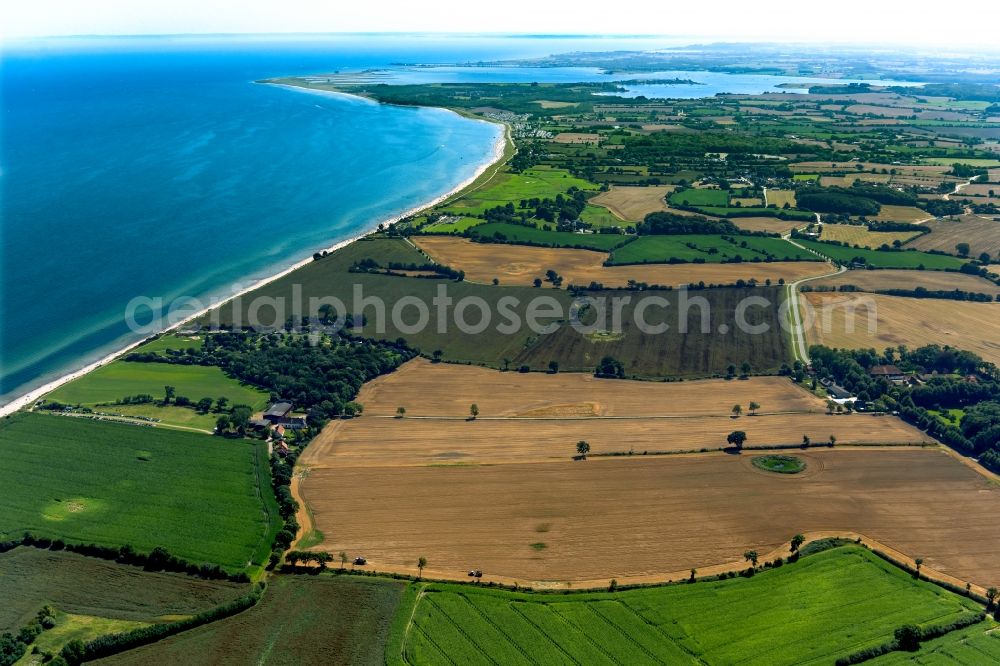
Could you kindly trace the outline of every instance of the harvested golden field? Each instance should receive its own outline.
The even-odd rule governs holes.
[[[738,560],[747,548],[767,552],[786,543],[795,532],[859,532],[902,552],[922,556],[927,567],[986,586],[1000,582],[1000,559],[995,557],[995,518],[1000,510],[1000,488],[940,449],[869,450],[843,449],[796,452],[808,465],[800,475],[769,474],[751,466],[751,453],[591,459],[587,461],[497,465],[313,469],[301,486],[318,528],[329,536],[322,549],[365,555],[374,570],[409,570],[421,555],[429,560],[425,576],[463,577],[468,569],[481,568],[488,577],[503,576],[524,582],[653,579],[666,573]]]
[[[958,243],[968,243],[970,247],[970,256],[977,257],[983,252],[987,252],[995,259],[1000,256],[1000,222],[975,215],[962,215],[955,222],[945,217],[929,221],[925,225],[933,231],[929,234],[925,234],[907,246],[923,250],[935,249],[954,254]]]
[[[561,101],[543,100],[538,100],[536,103],[544,109],[556,109],[574,107],[578,106],[578,103]]]
[[[896,418],[866,414],[834,415],[823,413],[772,414],[734,418],[728,415],[733,403],[722,405],[722,392],[715,415],[690,417],[633,417],[579,418],[585,414],[567,414],[574,405],[556,405],[554,411],[566,407],[565,417],[489,418],[468,419],[367,417],[332,423],[311,443],[301,461],[313,472],[329,467],[348,468],[421,467],[439,465],[493,465],[532,462],[570,461],[576,454],[576,444],[583,439],[590,444],[592,455],[711,451],[727,448],[726,436],[737,429],[747,433],[747,446],[793,446],[801,443],[805,434],[815,443],[826,442],[832,434],[839,444],[865,444],[896,445],[932,443],[930,437]]]
[[[830,272],[829,265],[819,262],[796,262],[705,264],[662,264],[602,266],[607,257],[605,253],[579,249],[500,245],[476,243],[467,239],[447,236],[416,236],[411,239],[435,261],[465,271],[467,281],[489,283],[495,278],[503,285],[531,285],[535,278],[544,278],[547,270],[554,270],[563,277],[565,284],[587,285],[594,280],[608,286],[624,286],[631,280],[655,284],[675,286],[703,281],[708,284],[731,284],[740,279],[779,280],[789,281]]]
[[[961,189],[961,194],[983,197],[987,197],[994,196],[1000,192],[1000,188],[997,184],[981,183],[983,184],[974,183]]]
[[[416,360],[366,385],[357,399],[365,406],[364,418],[331,422],[303,454],[302,463],[313,468],[355,466],[371,467],[447,464],[480,464],[564,460],[574,456],[576,442],[587,439],[594,453],[681,451],[725,448],[727,434],[738,428],[747,432],[750,446],[800,444],[803,434],[818,442],[835,435],[842,444],[918,444],[929,439],[901,421],[861,414],[832,416],[825,413],[825,402],[782,377],[757,377],[746,380],[715,379],[668,383],[597,379],[587,374],[528,374]],[[762,405],[757,416],[731,417],[732,406],[739,403],[746,411],[751,400]],[[471,404],[478,405],[478,419],[468,420]],[[398,407],[405,407],[405,418],[395,418]]]
[[[595,144],[599,142],[601,138],[599,134],[591,133],[584,133],[564,132],[556,135],[552,140],[557,143],[570,144]]]
[[[945,271],[923,271],[887,269],[883,270],[854,270],[810,282],[811,286],[830,286],[853,285],[863,291],[876,291],[894,289],[905,289],[910,290],[920,287],[930,290],[958,290],[996,295],[1000,294],[1000,286],[977,276]]]
[[[768,189],[766,195],[767,203],[777,205],[780,209],[787,203],[791,208],[796,206],[795,190]]]
[[[760,198],[746,197],[733,197],[730,201],[730,206],[753,207],[764,206],[763,202]]]
[[[749,231],[762,231],[770,233],[779,233],[783,235],[791,231],[792,229],[804,226],[803,221],[789,220],[784,220],[774,217],[738,217],[730,220],[734,224],[741,229]],[[770,202],[770,191],[768,197]]]
[[[654,212],[665,211],[667,207],[664,201],[665,196],[677,189],[672,185],[662,185],[658,186],[616,186],[607,191],[600,194],[590,200],[592,204],[603,206],[624,220],[637,222],[643,220],[648,213]]]
[[[869,231],[867,226],[846,224],[822,224],[821,241],[838,241],[870,248],[878,248],[885,244],[891,246],[897,240],[903,243],[917,236],[919,232],[877,232]]]
[[[851,187],[856,181],[878,183],[888,183],[891,177],[886,174],[856,173],[850,173],[846,175],[840,176],[823,175],[820,179],[820,184],[827,187]]]
[[[363,386],[357,398],[365,407],[364,415],[392,416],[400,405],[405,407],[407,416],[467,417],[471,403],[477,403],[482,417],[605,416],[622,417],[649,416],[728,416],[733,404],[747,405],[752,399],[762,405],[761,413],[788,412],[823,412],[826,403],[783,377],[752,377],[746,380],[713,379],[671,382],[648,382],[598,379],[589,374],[571,373],[554,374],[505,372],[492,369],[444,363],[437,364],[417,358]]]
[[[871,175],[881,175],[883,170],[887,173],[894,169],[897,175],[920,176],[943,175],[950,171],[951,167],[942,165],[895,165],[887,163],[806,161],[788,165],[794,173],[814,173],[847,172],[860,175],[866,172]],[[862,171],[858,172],[856,167],[860,164]],[[873,168],[876,173],[870,174]]]
[[[910,206],[882,205],[880,211],[873,219],[880,220],[902,222],[915,222],[928,219],[934,217],[922,209]]]
[[[935,299],[920,299],[871,294],[850,295],[812,292],[801,295],[816,312],[807,334],[809,344],[821,344],[832,347],[881,349],[902,344],[913,347],[934,343],[953,346],[973,352],[994,363],[1000,363],[1000,303],[980,303]]]

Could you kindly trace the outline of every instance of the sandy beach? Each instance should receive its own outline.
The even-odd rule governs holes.
[[[472,175],[447,192],[393,216],[372,222],[368,227],[351,237],[339,241],[328,247],[311,250],[306,257],[271,275],[258,280],[220,301],[198,311],[146,338],[130,343],[83,367],[63,375],[23,394],[0,406],[0,418],[31,405],[53,390],[121,357],[158,335],[179,329],[210,311],[265,285],[286,276],[313,261],[312,255],[316,252],[334,252],[377,230],[380,225],[390,226],[404,218],[416,215],[443,202],[469,186],[487,170],[502,160],[506,144],[509,140],[509,128],[501,124],[503,130],[495,141],[489,159],[481,164]],[[303,92],[339,97],[346,97],[375,104],[379,103],[363,97],[338,92],[317,90],[281,84],[268,84]],[[449,113],[455,113],[447,109],[439,109]],[[477,121],[498,124],[487,120]]]

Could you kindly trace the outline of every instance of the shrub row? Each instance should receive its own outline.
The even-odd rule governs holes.
[[[896,629],[893,640],[884,644],[863,649],[839,658],[835,662],[836,666],[848,666],[864,662],[877,657],[896,651],[917,651],[920,643],[933,639],[978,623],[983,621],[986,617],[984,611],[976,614],[965,616],[950,623],[921,628],[914,625],[905,625]]]
[[[211,580],[227,580],[240,583],[250,583],[250,577],[244,572],[232,573],[215,564],[189,562],[172,555],[164,547],[157,547],[148,553],[137,552],[130,544],[117,548],[95,544],[69,543],[62,540],[36,536],[27,531],[22,538],[0,542],[0,554],[19,546],[23,546],[55,551],[63,550],[101,559],[115,561],[121,564],[143,567],[146,571],[167,571],[185,574]]]

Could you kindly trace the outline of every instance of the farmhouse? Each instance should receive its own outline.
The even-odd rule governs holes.
[[[263,414],[262,421],[267,424],[276,425],[281,425],[287,428],[294,429],[300,429],[306,427],[306,420],[304,416],[295,416],[291,415],[293,404],[288,402],[279,402],[271,405]]]
[[[882,378],[895,382],[905,380],[906,376],[896,365],[877,365],[872,367],[869,371],[870,376],[877,379]]]

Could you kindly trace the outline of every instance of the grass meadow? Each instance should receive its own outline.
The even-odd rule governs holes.
[[[112,402],[126,396],[147,393],[158,399],[162,399],[165,385],[175,386],[178,394],[196,401],[201,398],[226,396],[232,404],[246,404],[258,409],[266,405],[268,394],[226,376],[220,368],[212,366],[176,365],[161,363],[136,363],[125,361],[118,361],[87,374],[61,387],[49,395],[49,399],[71,404],[91,405]]]
[[[597,186],[585,180],[573,176],[566,170],[542,166],[528,169],[521,173],[498,173],[494,178],[479,189],[467,192],[464,196],[441,207],[450,213],[462,215],[475,215],[497,206],[502,206],[512,202],[516,205],[522,200],[535,198],[542,199],[547,198],[554,199],[557,194],[565,194],[572,186],[584,190],[595,190]]]
[[[618,234],[587,234],[553,231],[519,225],[504,223],[486,223],[475,227],[472,233],[476,236],[487,238],[493,237],[497,233],[502,234],[509,242],[518,243],[523,243],[553,247],[575,248],[608,251],[631,241],[635,237]]]
[[[0,513],[0,540],[29,531],[36,535],[115,547],[128,544],[145,553],[160,545],[187,561],[215,563],[234,571],[266,560],[278,517],[269,481],[265,445],[261,442],[236,441],[190,433],[62,416],[22,413],[0,420],[0,484],[5,490],[5,510]]]
[[[699,234],[684,234],[686,235],[643,236],[615,250],[611,259],[611,264],[665,263],[672,261],[716,263],[732,261],[738,256],[743,261],[820,261],[816,255],[795,246],[783,239],[766,237],[738,236],[731,241],[722,236]]]
[[[953,256],[932,254],[914,250],[886,251],[848,247],[822,242],[798,239],[796,242],[836,261],[844,263],[851,263],[854,259],[859,257],[863,258],[872,266],[876,268],[889,268],[918,269],[922,266],[925,270],[958,270],[966,261]]]
[[[801,558],[798,563],[759,573],[751,578],[676,585],[612,593],[538,595],[443,584],[429,584],[419,597],[399,655],[389,654],[389,663],[493,663],[529,663],[528,654],[542,663],[799,664],[828,664],[850,652],[889,641],[897,627],[909,623],[926,626],[946,623],[981,611],[979,604],[912,577],[862,548],[848,546]]]

